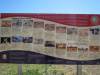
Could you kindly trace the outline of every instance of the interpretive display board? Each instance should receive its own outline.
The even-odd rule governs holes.
[[[69,64],[77,63],[84,64],[100,64],[100,15],[88,14],[34,14],[16,13],[1,13],[0,16],[0,62],[6,62],[11,63],[9,62],[16,63],[48,63]]]

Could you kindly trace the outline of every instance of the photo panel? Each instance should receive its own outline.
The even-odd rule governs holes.
[[[11,36],[11,27],[12,23],[11,18],[4,18],[6,19],[2,19],[0,25],[1,23],[0,27],[1,25],[0,30],[1,35],[0,33],[0,35],[3,37],[7,37]]]
[[[23,37],[21,36],[12,36],[12,50],[23,50],[24,49],[23,46]]]
[[[11,37],[1,37],[1,44],[11,43]]]
[[[56,54],[57,56],[62,58],[66,58],[66,51],[67,53],[66,47],[66,43],[56,43]]]
[[[35,21],[33,27],[37,29],[44,28],[44,22],[42,21]]]
[[[78,51],[78,47],[77,42],[73,41],[68,41],[67,44],[67,51],[70,52],[77,52]]]
[[[56,49],[66,49],[66,43],[56,43]]]
[[[20,18],[13,18],[12,21],[12,35],[22,35],[22,19]]]
[[[88,46],[86,47],[78,47],[78,51],[81,52],[87,52],[89,50]]]
[[[23,19],[23,28],[27,28],[25,29],[29,28],[32,28],[33,26],[33,20],[31,19]]]
[[[55,31],[55,24],[45,24],[45,30],[48,31]]]
[[[45,42],[45,53],[48,55],[54,56],[55,54],[55,48],[56,50],[55,45],[55,41],[51,41],[47,40]]]
[[[34,38],[33,41],[33,51],[36,52],[40,53],[44,53],[44,49],[45,51],[44,46],[44,39],[42,38]]]
[[[23,22],[22,35],[25,36],[32,36],[33,34],[33,20],[31,19],[24,19]]]
[[[56,26],[56,41],[59,42],[66,43],[66,37],[67,39],[66,32],[66,27],[64,26]]]
[[[90,33],[93,35],[100,35],[100,28],[98,27],[93,27],[95,28],[90,28]]]
[[[23,50],[23,37],[21,36],[12,36],[12,50]]]
[[[23,37],[23,43],[32,43],[33,41],[33,37]]]
[[[45,41],[45,47],[50,47],[48,48],[52,47],[55,47],[55,41]]]
[[[56,26],[56,33],[66,33],[66,27],[62,26]]]
[[[89,59],[89,46],[85,45],[78,45],[78,58],[81,60],[85,60]]]
[[[67,46],[67,51],[70,52],[77,52],[78,48],[77,46]]]
[[[0,46],[0,50],[6,51],[4,50],[10,50],[12,46],[11,43],[11,37],[1,37]]]
[[[22,18],[20,17],[18,18],[12,18],[12,26],[18,27],[22,27]]]
[[[97,37],[100,37],[100,28],[98,27],[92,27],[94,28],[90,28],[90,45],[100,45],[100,38]]]
[[[12,23],[10,19],[2,19],[1,22],[1,27],[11,27]]]
[[[68,27],[67,30],[67,35],[77,35],[78,31],[77,32],[77,28],[71,27],[73,28]]]
[[[39,38],[37,37],[42,38],[44,37],[44,22],[42,21],[34,21],[33,30],[33,37],[36,37]]]
[[[19,43],[23,42],[23,37],[21,36],[12,36],[12,43]]]
[[[77,41],[78,39],[78,29],[73,27],[72,28],[68,27],[67,28],[67,40],[72,40]]]
[[[89,46],[89,51],[92,52],[100,52],[100,46],[93,45],[95,46]]]

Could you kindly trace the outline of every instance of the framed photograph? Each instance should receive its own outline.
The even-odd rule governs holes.
[[[99,51],[100,53],[100,46],[89,46],[89,50],[94,52],[98,52]]]
[[[68,35],[72,35],[75,34],[76,36],[77,32],[77,29],[75,28],[67,28],[67,33]]]
[[[59,33],[66,33],[66,27],[58,26],[56,26],[56,32]]]
[[[7,43],[11,43],[11,37],[1,37],[1,44]]]
[[[23,43],[32,43],[33,42],[33,38],[31,37],[23,37]]]
[[[27,28],[32,28],[33,24],[33,20],[25,19],[27,20],[23,20],[23,27],[25,28],[29,27]]]
[[[50,31],[54,31],[55,29],[55,24],[45,24],[45,30]]]
[[[75,46],[67,46],[67,51],[75,51],[76,52],[78,48]]]
[[[33,27],[36,28],[44,28],[44,22],[40,21],[35,21]]]
[[[1,23],[1,27],[11,27],[11,23],[12,25],[11,20],[2,20]]]
[[[12,42],[18,43],[16,42],[22,42],[23,41],[23,37],[21,36],[12,36]]]
[[[45,47],[55,47],[55,42],[53,41],[45,41]]]
[[[56,43],[56,49],[66,49],[66,44],[64,43]]]
[[[82,51],[85,52],[89,50],[88,48],[85,48],[81,47],[83,48],[78,48],[78,51]]]
[[[100,28],[91,28],[90,31],[92,35],[99,35],[100,33]]]
[[[19,27],[23,26],[22,25],[22,19],[18,18],[14,18],[12,21],[12,26]]]

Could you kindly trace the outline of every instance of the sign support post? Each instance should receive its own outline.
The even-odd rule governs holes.
[[[82,65],[77,64],[77,73],[76,71],[77,74],[75,75],[82,75]]]
[[[18,75],[22,75],[22,64],[18,64]]]

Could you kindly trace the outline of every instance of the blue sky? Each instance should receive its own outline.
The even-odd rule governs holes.
[[[0,12],[3,13],[64,13],[64,14],[68,13],[71,14],[69,13],[74,14],[72,13],[77,14],[75,13],[84,14],[100,14],[100,0],[0,0]]]

